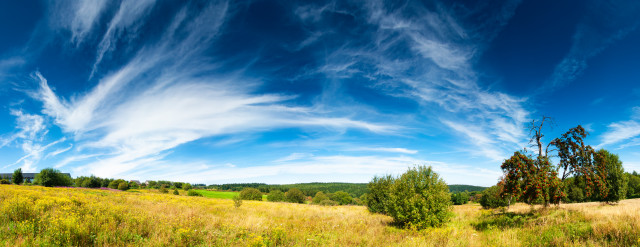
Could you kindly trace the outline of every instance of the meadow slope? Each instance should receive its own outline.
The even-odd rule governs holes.
[[[0,185],[0,246],[38,246],[42,245],[67,246],[124,246],[377,246],[607,246],[629,246],[640,245],[640,199],[626,200],[615,206],[596,203],[568,204],[545,210],[538,209],[531,212],[530,206],[517,204],[504,214],[481,209],[476,203],[453,207],[454,219],[444,227],[427,229],[420,231],[399,229],[391,225],[391,217],[369,213],[363,206],[340,206],[330,207],[299,204],[244,201],[240,208],[233,207],[233,200],[160,194],[153,191],[124,192],[94,189],[68,188],[49,188],[33,186]]]

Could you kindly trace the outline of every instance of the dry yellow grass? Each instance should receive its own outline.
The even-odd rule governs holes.
[[[35,245],[66,246],[71,245],[128,246],[534,246],[538,245],[599,246],[625,246],[638,245],[640,237],[640,200],[628,200],[614,206],[593,203],[561,205],[559,209],[539,210],[529,214],[530,206],[517,204],[505,214],[494,214],[488,210],[482,210],[479,205],[465,205],[452,207],[456,217],[444,227],[419,231],[399,229],[390,225],[391,219],[386,216],[369,213],[364,206],[344,206],[328,207],[298,204],[245,201],[240,208],[235,208],[231,200],[202,198],[159,194],[146,191],[139,193],[106,191],[90,189],[48,188],[34,186],[1,185],[0,190],[0,244],[7,246],[30,246]]]

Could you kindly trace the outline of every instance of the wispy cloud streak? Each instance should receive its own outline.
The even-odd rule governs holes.
[[[393,133],[399,129],[395,126],[352,119],[346,116],[338,116],[326,111],[318,111],[316,107],[299,107],[288,103],[297,96],[291,95],[255,93],[261,81],[235,73],[216,73],[217,66],[201,55],[215,40],[227,17],[229,5],[225,2],[211,4],[202,9],[183,9],[176,14],[156,44],[144,47],[124,66],[101,79],[98,84],[88,92],[68,99],[56,94],[42,74],[36,72],[34,78],[40,82],[39,91],[31,95],[43,103],[43,113],[51,117],[65,132],[73,134],[80,143],[77,148],[91,151],[96,155],[101,154],[99,160],[94,160],[94,156],[81,155],[60,161],[57,168],[81,160],[89,162],[74,169],[79,174],[100,174],[104,176],[118,176],[162,160],[168,151],[182,144],[207,137],[291,127],[298,128],[320,128],[341,131],[352,128],[379,133]],[[133,25],[140,20],[118,19],[118,13],[111,23],[114,33],[118,27]],[[143,13],[152,6],[152,1],[136,7],[136,14],[125,18],[144,18]],[[109,40],[119,38],[114,34],[106,34],[103,40],[108,46]],[[101,54],[106,46],[100,45],[98,49]],[[126,1],[120,7],[120,11],[124,11]]]

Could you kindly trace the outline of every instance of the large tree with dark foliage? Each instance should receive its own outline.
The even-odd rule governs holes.
[[[49,168],[43,169],[35,176],[34,183],[40,185],[47,187],[62,186],[72,186],[72,178],[60,172],[58,169]]]
[[[505,161],[501,167],[504,173],[504,178],[501,182],[503,189],[500,196],[518,199],[530,204],[540,203],[546,206],[551,203],[558,204],[566,196],[564,190],[564,181],[571,176],[584,178],[586,183],[585,193],[588,198],[596,188],[603,188],[606,177],[603,172],[597,172],[606,168],[593,162],[594,151],[592,147],[584,144],[583,139],[589,134],[579,125],[569,130],[560,137],[552,140],[543,151],[542,133],[543,125],[552,119],[544,116],[540,122],[533,120],[529,126],[532,146],[536,148],[538,152],[537,157],[532,157],[524,152],[515,152],[513,156]],[[559,161],[558,165],[553,165],[550,160],[549,153],[556,150]],[[606,196],[606,190],[601,189],[597,190],[602,196]],[[562,171],[562,176],[558,176]]]
[[[15,184],[19,184],[23,183],[24,178],[22,172],[21,168],[19,168],[15,170],[12,177],[12,182]]]
[[[594,162],[598,168],[597,173],[600,176],[605,178],[605,185],[601,188],[604,192],[600,194],[599,200],[611,203],[620,201],[626,198],[629,178],[625,174],[622,163],[619,159],[618,155],[611,153],[603,149],[599,149],[594,156]]]

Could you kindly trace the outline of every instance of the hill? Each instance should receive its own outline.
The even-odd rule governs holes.
[[[477,191],[482,191],[488,188],[488,187],[477,186],[469,185],[463,185],[456,184],[452,185],[448,185],[449,189],[451,193],[462,192],[466,191],[470,192]]]

